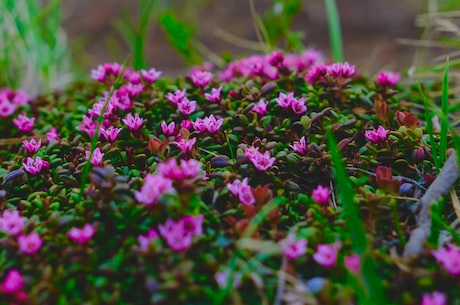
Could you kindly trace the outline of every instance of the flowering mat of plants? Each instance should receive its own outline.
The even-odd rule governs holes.
[[[207,67],[194,67],[185,78],[169,79],[153,68],[136,72],[125,64],[106,63],[91,71],[92,82],[76,83],[65,90],[30,98],[25,92],[3,88],[0,92],[0,164],[0,304],[394,304],[460,304],[460,250],[455,226],[460,204],[452,188],[458,176],[457,158],[441,117],[441,128],[436,128],[435,110],[429,108],[421,87],[400,84],[400,74],[383,70],[377,77],[365,77],[350,63],[325,63],[320,52],[308,49],[300,54],[255,55],[231,62],[220,72]]]

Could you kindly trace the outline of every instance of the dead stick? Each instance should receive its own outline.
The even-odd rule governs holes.
[[[429,237],[431,224],[431,207],[433,203],[440,199],[443,195],[447,194],[452,186],[458,180],[459,172],[456,152],[452,152],[437,177],[417,204],[418,205],[415,212],[416,214],[417,227],[412,232],[403,254],[404,258],[408,258],[419,254],[422,252],[424,244]]]

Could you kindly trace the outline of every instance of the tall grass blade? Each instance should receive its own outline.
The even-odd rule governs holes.
[[[441,109],[444,116],[440,118],[441,122],[440,150],[439,155],[440,163],[442,164],[446,161],[447,155],[446,157],[447,147],[447,137],[449,128],[448,113],[449,102],[448,99],[448,90],[449,82],[448,78],[449,70],[449,58],[447,57],[444,70],[442,81]]]
[[[347,174],[335,139],[332,134],[328,133],[327,138],[330,152],[334,166],[335,172],[335,177],[340,201],[343,205],[346,223],[346,229],[349,233],[351,237],[354,251],[361,257],[362,274],[366,287],[367,293],[357,293],[358,296],[366,296],[367,300],[360,300],[359,304],[375,304],[382,305],[387,304],[384,297],[383,289],[381,283],[381,279],[378,275],[374,260],[369,254],[369,250],[365,231],[360,214],[359,210],[354,201],[355,193],[350,180]]]
[[[329,31],[329,35],[333,60],[337,62],[343,62],[344,60],[341,31],[340,20],[337,7],[335,0],[325,0],[325,4],[328,22]]]

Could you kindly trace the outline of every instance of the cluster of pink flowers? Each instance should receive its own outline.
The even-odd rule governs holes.
[[[141,74],[144,80],[145,81],[149,83],[153,83],[161,76],[163,72],[161,71],[159,71],[154,68],[151,68],[147,70],[141,70]]]
[[[222,88],[222,86],[218,87],[220,88],[213,88],[211,89],[211,93],[205,93],[204,95],[206,99],[212,103],[216,103],[220,102],[222,98],[221,94]]]
[[[184,90],[176,90],[173,94],[172,92],[168,92],[165,96],[166,100],[167,99],[178,108],[179,112],[184,115],[188,115],[195,111],[196,109],[196,105],[197,105],[196,101],[190,101],[186,96],[186,89],[182,89]]]
[[[284,239],[279,241],[280,246],[281,245],[283,253],[284,256],[291,260],[294,260],[299,257],[305,254],[307,250],[307,240],[305,239],[299,239],[297,240],[295,235],[294,234],[290,234]]]
[[[323,205],[328,203],[329,202],[329,198],[331,194],[330,189],[321,185],[319,185],[313,190],[312,195],[313,200],[319,204]]]
[[[39,174],[43,171],[45,171],[49,169],[49,162],[41,159],[39,156],[34,159],[30,157],[27,157],[26,161],[22,163],[24,169],[29,173],[33,175],[37,175]]]
[[[247,177],[242,180],[242,181],[238,179],[234,180],[233,182],[226,185],[226,186],[233,195],[238,197],[241,204],[245,205],[246,206],[252,205],[255,203],[255,199],[252,190],[251,186],[248,185],[248,179]]]
[[[269,151],[265,151],[263,154],[260,152],[258,147],[250,146],[252,147],[246,147],[245,150],[245,154],[249,161],[252,162],[256,169],[260,171],[266,171],[271,168],[274,164],[276,160],[276,158],[274,157],[270,157],[270,155]]]
[[[19,130],[20,131],[25,133],[30,132],[33,130],[33,129],[35,121],[35,118],[30,118],[23,114],[19,114],[17,118],[12,120],[14,124]]]
[[[307,111],[307,107],[305,104],[306,100],[302,97],[298,99],[295,98],[293,92],[287,94],[281,93],[280,93],[278,98],[276,100],[277,103],[282,109],[291,108],[294,113],[297,114],[302,114],[306,112]]]
[[[329,83],[329,78],[334,81],[338,82],[342,82],[354,76],[356,72],[356,68],[354,65],[350,65],[347,61],[343,63],[335,63],[328,65],[322,63],[314,66],[309,70],[306,76],[306,79],[309,84],[325,83]]]
[[[143,204],[148,206],[154,204],[159,198],[161,196],[166,193],[171,193],[175,191],[172,185],[173,181],[172,180],[161,175],[157,175],[147,174],[145,178],[145,181],[140,191],[135,191],[135,197],[139,203]]]
[[[398,83],[400,80],[400,73],[388,71],[382,71],[377,77],[377,84],[383,87],[395,87]]]
[[[60,139],[56,128],[52,127],[46,134],[45,136],[48,142],[54,141],[58,141],[59,143]]]
[[[193,216],[191,215],[187,215],[182,218],[176,222],[169,218],[164,225],[159,225],[158,228],[160,234],[166,241],[168,245],[173,251],[178,252],[182,252],[186,250],[191,246],[194,236],[198,236],[203,234],[203,230],[202,228],[204,220],[204,215]]]
[[[2,231],[7,234],[12,236],[16,236],[23,232],[22,231],[26,220],[26,218],[25,217],[21,217],[19,212],[15,210],[9,211],[11,210],[5,210],[0,218],[0,231]]]
[[[30,155],[33,155],[38,152],[40,148],[42,143],[40,138],[37,142],[35,139],[31,139],[30,141],[26,140],[23,140],[23,145],[27,151]]]
[[[0,285],[0,293],[3,294],[12,296],[15,302],[22,303],[26,301],[28,297],[26,292],[24,290],[24,280],[20,272],[15,269],[10,269],[3,280]]]
[[[422,298],[420,305],[445,305],[446,303],[446,297],[443,292],[436,291],[431,294],[427,293],[423,293]]]
[[[369,130],[365,131],[365,137],[369,142],[374,143],[381,143],[385,141],[386,141],[387,138],[390,131],[385,129],[384,127],[380,125],[377,130]]]
[[[90,224],[85,224],[82,228],[74,227],[73,227],[69,230],[67,234],[68,238],[79,244],[84,244],[91,240],[96,231],[96,227]]]
[[[262,116],[266,114],[268,105],[268,102],[263,99],[261,99],[252,107],[252,111],[256,112],[257,114],[262,115]]]
[[[117,63],[105,63],[101,65],[100,65],[95,69],[91,70],[90,74],[93,79],[98,81],[101,82],[105,82],[109,76],[113,76],[116,77],[121,73],[123,66]]]
[[[97,127],[98,123],[90,117],[84,115],[82,124],[79,125],[75,128],[78,130],[85,133],[91,138],[93,138],[96,132]]]
[[[289,145],[292,149],[298,153],[298,154],[305,155],[307,151],[307,148],[305,136],[302,136],[299,141],[294,141],[292,145]]]
[[[181,181],[187,179],[203,178],[202,163],[194,159],[184,160],[183,158],[178,165],[176,159],[171,158],[167,161],[158,164],[157,168],[157,172],[164,177],[176,181]]]
[[[212,134],[213,133],[215,133],[220,130],[221,127],[224,121],[224,119],[220,119],[216,120],[216,118],[211,113],[211,115],[202,119],[203,118],[197,118],[193,124],[193,128],[197,131],[201,132],[202,133],[207,131]]]
[[[445,269],[448,273],[454,276],[460,275],[460,248],[453,245],[448,245],[447,247],[443,247],[438,249],[431,252],[436,259]]]
[[[18,91],[14,91],[8,88],[0,88],[0,117],[5,118],[11,116],[15,112],[17,108],[24,104],[28,103],[29,98],[28,94],[23,91],[19,90]]]

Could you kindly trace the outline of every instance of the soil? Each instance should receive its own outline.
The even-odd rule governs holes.
[[[383,1],[361,0],[339,0],[337,4],[339,9],[342,25],[344,49],[346,60],[356,65],[362,70],[372,73],[382,69],[391,69],[400,70],[409,68],[415,51],[414,47],[400,44],[398,38],[418,39],[420,35],[414,21],[416,16],[423,11],[419,0],[389,0]],[[122,62],[129,53],[128,49],[114,26],[114,22],[120,19],[125,12],[135,14],[137,1],[109,0],[81,0],[77,1],[63,0],[65,20],[64,27],[71,41],[79,41],[74,46],[74,58],[84,72],[104,62],[111,61]],[[250,53],[251,50],[239,47],[217,36],[216,29],[221,29],[243,39],[257,41],[248,1],[241,0],[211,1],[188,0],[180,1],[167,1],[176,4],[178,14],[193,20],[200,40],[208,49],[217,54],[227,51],[236,56]],[[294,20],[293,29],[304,32],[304,44],[322,50],[329,56],[329,43],[327,22],[323,1],[305,0],[301,11]],[[168,44],[164,34],[158,24],[154,21],[149,36],[147,55],[149,65],[163,71],[168,75],[176,75],[185,71],[187,65],[181,58]],[[272,7],[272,1],[264,0],[254,0],[256,11],[261,14]]]

